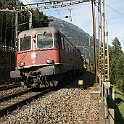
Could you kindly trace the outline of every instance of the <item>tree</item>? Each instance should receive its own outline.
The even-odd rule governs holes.
[[[12,42],[14,48],[15,28],[15,14],[11,12],[0,12],[0,44],[3,44],[8,45]],[[33,28],[38,27],[44,27],[42,26],[47,27],[48,25],[48,17],[43,14],[43,12],[40,12],[37,8],[36,10],[32,10],[33,16]],[[18,18],[19,24],[22,24],[18,27],[19,31],[17,32],[25,31],[23,30],[28,30],[29,28],[29,13],[26,11],[22,12],[20,12],[19,15],[19,20]],[[0,9],[6,9],[4,8],[13,9],[13,7],[16,7],[16,2],[18,2],[18,7],[19,5],[21,6],[24,4],[18,1],[20,0],[4,0],[0,1]]]
[[[116,83],[118,88],[122,90],[123,92],[124,90],[124,54],[122,55],[121,55],[117,61],[116,66],[116,76],[117,82]]]
[[[44,15],[43,16],[43,12],[41,12],[37,9],[34,11],[32,11],[33,15],[33,26],[34,28],[41,27],[48,27],[48,21],[49,23],[48,18],[48,17]]]
[[[110,49],[110,78],[111,82],[117,86],[119,88],[124,91],[124,70],[123,72],[124,68],[124,53],[123,53],[119,39],[117,37],[113,40],[112,45],[113,45]]]
[[[14,49],[15,45],[15,13],[9,12],[1,12],[0,10],[0,57],[1,55],[0,61],[0,65],[2,65],[2,64],[7,62],[7,58],[6,60],[9,51],[9,47],[13,47]],[[38,9],[36,11],[32,10],[33,16],[33,28],[38,27],[48,26],[48,20],[47,16],[44,15],[42,11],[41,13]],[[25,12],[21,12],[20,11],[18,20],[19,24],[21,24],[18,28],[18,32],[25,31],[23,30],[28,30],[29,28],[29,15],[28,11],[23,11]],[[23,6],[23,3],[19,2],[19,0],[0,0],[0,9],[4,9],[8,8],[9,9],[13,9],[13,7],[18,8],[16,7],[20,8],[19,6]],[[18,6],[16,5],[17,2]],[[8,50],[5,49],[8,48]]]
[[[119,59],[117,58],[121,57],[119,56],[123,54],[123,53],[119,39],[116,37],[115,38],[112,43],[113,46],[111,47],[110,52],[110,59],[113,58]]]
[[[12,1],[8,0],[1,0],[0,3],[0,8],[2,9],[6,8],[11,9],[15,6],[16,6],[16,1],[20,1],[18,0],[10,0]]]

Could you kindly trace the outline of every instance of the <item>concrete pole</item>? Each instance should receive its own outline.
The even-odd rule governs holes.
[[[19,13],[17,9],[15,12],[16,19],[15,22],[15,52],[17,50],[17,46],[18,38],[18,13]]]
[[[101,71],[102,66],[101,63],[102,65],[101,59],[102,55],[101,57],[101,2],[100,1],[102,0],[98,0],[98,33],[99,47],[99,53],[98,58],[99,56],[98,63],[98,71],[100,75],[101,73],[102,69]]]
[[[89,53],[89,69],[91,73],[91,71],[90,60],[90,35],[89,38],[89,51],[88,49]]]
[[[98,74],[97,63],[97,55],[96,42],[96,22],[95,11],[95,7],[94,0],[91,1],[92,5],[92,10],[93,24],[93,32],[94,46],[94,56],[95,70],[95,76],[96,74],[95,80],[96,84],[98,82],[97,79]]]
[[[107,51],[107,80],[110,81],[110,70],[109,65],[110,67],[109,62],[109,53],[108,40],[108,25],[106,20],[106,39]]]
[[[33,28],[32,27],[32,12],[30,10],[28,11],[30,15],[29,20],[29,29]]]
[[[103,76],[104,74],[103,81],[105,81],[105,1],[103,0],[101,0],[101,4],[102,18],[102,40],[103,50],[102,51],[103,55],[102,59],[103,57],[103,67],[102,65],[103,69],[103,74],[102,72]]]

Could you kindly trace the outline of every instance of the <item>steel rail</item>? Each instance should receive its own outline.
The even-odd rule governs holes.
[[[19,87],[22,85],[19,83],[17,84],[12,84],[0,86],[0,91],[6,90]]]
[[[18,109],[18,108],[23,106],[27,104],[28,103],[29,103],[35,99],[39,98],[39,96],[43,95],[51,91],[51,87],[50,89],[47,89],[41,92],[33,92],[35,91],[31,92],[27,92],[26,94],[22,95],[17,98],[15,98],[10,101],[8,100],[9,103],[5,104],[5,102],[3,106],[2,107],[3,102],[2,104],[0,103],[1,104],[0,107],[0,117],[1,117],[8,114],[9,113],[10,113],[15,110]]]
[[[4,101],[6,101],[13,98],[24,94],[31,91],[31,89],[26,89],[28,90],[21,91],[13,94],[7,95],[4,96],[0,98],[0,103]]]

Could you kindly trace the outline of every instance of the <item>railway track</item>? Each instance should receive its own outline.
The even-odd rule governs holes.
[[[3,110],[7,116],[6,116],[0,115],[1,116],[2,116],[0,120],[1,122],[5,122],[6,124],[21,123],[30,123],[28,124],[35,123],[40,123],[44,124],[49,123],[71,123],[75,124],[79,123],[84,124],[89,124],[94,123],[92,124],[97,124],[100,122],[100,118],[104,117],[100,115],[101,107],[102,105],[103,107],[103,101],[101,97],[100,99],[100,94],[99,85],[95,84],[91,87],[92,82],[88,80],[84,79],[84,80],[89,82],[89,85],[86,85],[87,88],[84,88],[78,87],[78,80],[83,78],[83,77],[79,77],[79,79],[76,79],[73,83],[73,81],[67,81],[67,83],[65,83],[66,81],[61,82],[61,83],[68,84],[67,86],[63,86],[55,89],[54,87],[54,90],[52,88],[47,91],[39,92],[31,91],[25,94],[20,97],[16,96],[15,99],[9,100],[9,104],[12,101],[16,102],[11,105],[7,105],[13,108],[13,105],[14,109],[9,109],[5,105],[6,111],[5,109]],[[24,105],[26,105],[26,107],[18,109],[18,105],[20,107]],[[17,110],[10,114],[8,114],[7,115],[8,111],[11,112],[16,109]],[[28,101],[31,104],[26,104]],[[54,91],[52,92],[48,93],[49,91]],[[0,114],[4,112],[0,111]],[[32,99],[37,99],[33,101],[32,100]],[[39,96],[43,96],[44,97],[39,97]],[[17,104],[15,105],[14,106],[13,104]],[[86,78],[85,74],[84,76]],[[0,106],[0,108],[1,111],[1,107]],[[20,98],[23,97],[25,98]],[[0,105],[1,106],[1,102]]]
[[[0,98],[0,117],[1,117],[8,114],[9,113],[18,108],[24,106],[22,105],[26,105],[26,104],[31,102],[32,100],[36,99],[40,96],[45,94],[46,93],[50,92],[51,91],[50,87],[49,89],[42,89],[42,91],[38,92],[36,92],[34,88],[32,89],[30,89],[17,93],[7,96],[5,96],[2,98]]]
[[[61,89],[54,92],[51,92],[41,98],[38,99],[27,105],[26,108],[21,109],[23,110],[18,110],[12,114],[10,116],[10,114],[6,117],[1,120],[1,122],[5,122],[6,124],[23,123],[30,123],[28,124],[37,123],[47,124],[54,123],[60,123],[62,124],[67,123],[72,124],[70,123],[77,124],[77,123],[84,124],[98,124],[99,122],[100,104],[102,104],[102,101],[99,96],[99,93],[94,92],[94,90],[96,91],[100,88],[96,86],[89,88],[91,89],[84,90],[76,88],[72,88],[72,86],[71,86],[67,88],[65,87]]]
[[[37,97],[39,98],[33,101],[25,107],[17,110],[10,114],[8,114],[0,119],[0,121],[6,123],[6,124],[21,123],[30,123],[28,124],[37,123],[47,124],[54,123],[69,123],[78,124],[76,123],[85,124],[89,124],[93,123],[94,124],[98,124],[100,121],[100,119],[104,120],[103,117],[105,116],[101,116],[100,111],[104,109],[101,109],[101,106],[103,106],[103,100],[100,96],[100,86],[97,84],[95,84],[91,87],[92,82],[88,84],[86,89],[80,87],[79,89],[78,84],[78,80],[84,78],[79,78],[73,82],[69,81],[71,82],[66,86],[57,88],[57,89],[52,92],[49,93],[44,95],[43,97]],[[65,83],[63,80],[64,84],[66,84],[68,83]],[[84,77],[86,78],[85,74]]]
[[[19,107],[23,107],[21,106],[28,104],[26,103],[30,103],[33,99],[37,99],[40,96],[48,92],[61,89],[61,87],[63,87],[63,84],[62,86],[60,85],[58,87],[50,88],[45,89],[44,87],[42,92],[40,91],[39,93],[38,91],[36,92],[35,88],[31,89],[23,90],[25,89],[20,89],[20,91],[16,91],[14,94],[14,92],[10,92],[9,94],[4,93],[7,95],[1,96],[0,97],[0,117],[1,117],[8,114],[9,113],[10,113],[15,110]],[[0,92],[6,92],[7,90],[3,91]],[[11,90],[10,88],[9,90]]]
[[[15,87],[17,88],[13,88],[6,90],[0,91],[0,101],[1,99],[2,98],[3,98],[7,96],[21,92],[27,89],[23,88],[24,87]]]
[[[19,84],[12,84],[4,85],[0,86],[0,91],[7,90],[14,88],[20,87],[21,85],[21,83],[17,83]]]

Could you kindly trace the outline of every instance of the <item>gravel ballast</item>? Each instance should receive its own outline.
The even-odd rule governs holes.
[[[0,124],[98,124],[99,122],[99,111],[101,106],[100,106],[103,101],[102,100],[99,93],[95,92],[98,91],[99,91],[99,85],[96,85],[92,87],[86,90],[85,90],[78,88],[64,88],[57,91],[51,92],[33,102],[28,105],[23,107],[24,108],[19,109],[8,115],[0,119]]]

